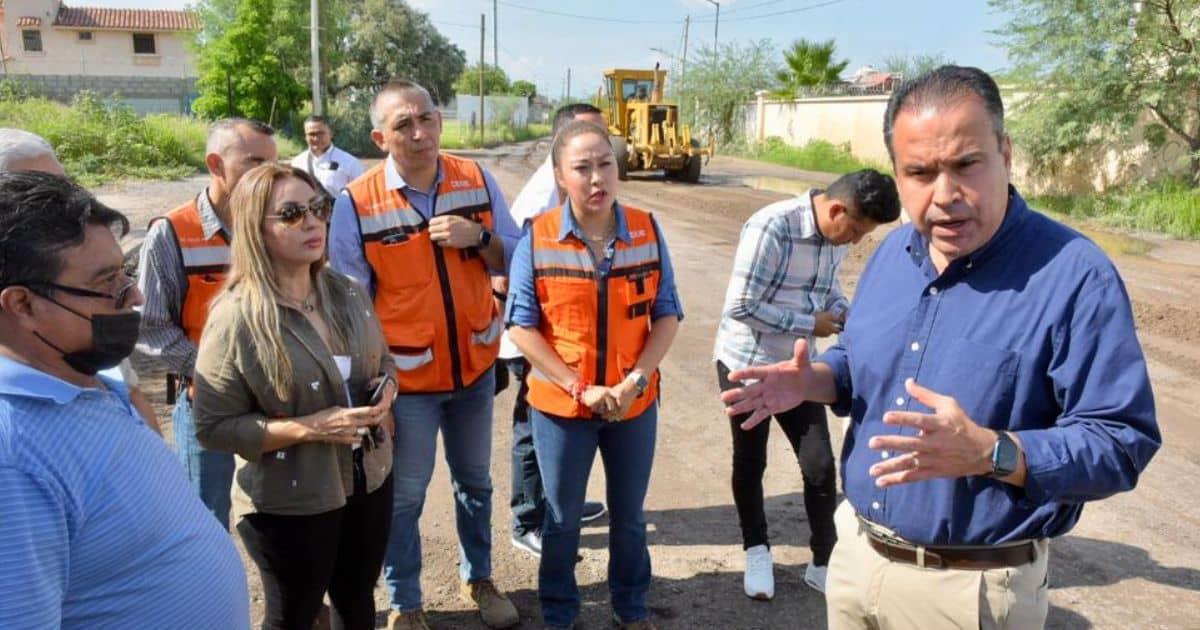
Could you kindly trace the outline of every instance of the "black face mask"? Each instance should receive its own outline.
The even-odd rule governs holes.
[[[132,353],[138,337],[141,318],[141,314],[136,311],[114,314],[94,314],[90,318],[51,298],[45,298],[75,315],[90,321],[92,330],[92,346],[88,349],[66,352],[36,332],[38,338],[55,350],[61,353],[65,363],[78,372],[92,377],[99,371],[115,367]]]

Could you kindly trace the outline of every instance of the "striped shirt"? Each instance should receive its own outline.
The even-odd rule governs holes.
[[[714,349],[714,358],[732,370],[754,365],[763,365],[791,359],[796,340],[809,338],[810,355],[816,356],[812,335],[815,324],[814,314],[821,311],[843,311],[849,308],[837,281],[837,270],[848,248],[833,245],[824,239],[817,226],[811,198],[822,191],[813,189],[801,196],[774,203],[758,211],[746,222],[741,233]]]
[[[0,355],[0,628],[132,628],[237,629],[249,627],[249,606],[246,574],[231,538],[197,498],[170,449],[132,410],[125,387],[102,376],[100,388],[81,388]]]
[[[197,348],[181,326],[183,305],[187,289],[187,278],[177,239],[169,221],[160,219],[151,225],[141,249],[139,262],[138,287],[145,297],[139,338],[136,348],[139,353],[159,360],[171,373],[189,376],[193,374]],[[223,230],[230,233],[218,217],[205,190],[196,199],[205,238],[210,238]]]

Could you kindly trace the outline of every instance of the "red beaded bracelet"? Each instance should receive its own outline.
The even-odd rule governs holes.
[[[572,399],[579,403],[583,403],[582,399],[585,392],[590,387],[590,383],[585,379],[580,379],[571,385],[570,392]]]

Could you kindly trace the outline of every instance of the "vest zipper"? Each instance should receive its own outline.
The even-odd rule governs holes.
[[[596,375],[594,384],[598,386],[605,386],[606,380],[607,352],[607,332],[609,279],[607,275],[601,278],[597,272],[597,282],[598,307],[597,320],[598,324],[597,335],[597,352]]]
[[[461,390],[463,386],[462,370],[454,303],[452,295],[448,272],[442,247],[431,242],[439,279],[444,308],[447,322],[453,384],[455,391]]]

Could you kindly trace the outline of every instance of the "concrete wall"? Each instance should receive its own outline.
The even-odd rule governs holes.
[[[22,82],[35,92],[57,101],[69,103],[77,92],[88,90],[104,96],[118,95],[127,104],[140,114],[163,113],[190,114],[190,103],[195,97],[195,79],[145,76],[29,75],[9,75],[10,79]]]
[[[793,101],[770,100],[763,91],[754,102],[746,104],[743,110],[744,130],[748,141],[760,143],[771,137],[779,137],[792,146],[802,146],[816,138],[836,144],[848,144],[852,153],[862,159],[883,164],[890,164],[882,132],[883,120],[889,95],[797,99]],[[1026,192],[1082,192],[1157,179],[1166,175],[1186,173],[1186,148],[1177,140],[1156,151],[1151,151],[1145,143],[1130,150],[1110,150],[1065,162],[1054,175],[1031,176],[1020,146],[1014,146],[1013,180]],[[1022,101],[1022,93],[1006,92],[1004,96],[1006,110],[1011,112]],[[1150,122],[1148,115],[1141,125]]]
[[[525,97],[517,96],[485,96],[485,117],[488,124],[495,123],[498,116],[503,116],[506,121],[517,127],[525,127],[529,121],[529,112],[528,101]],[[477,122],[480,103],[478,95],[460,95],[455,98],[454,108],[456,119],[460,122],[469,124],[474,116]]]
[[[92,30],[92,40],[79,40],[80,29],[66,29],[53,26],[59,3],[54,0],[5,0],[3,11],[3,28],[0,35],[5,55],[5,65],[7,74],[109,76],[140,76],[178,78],[195,76],[192,58],[186,47],[187,34],[179,32],[155,32],[156,55],[133,53],[133,31]],[[28,52],[23,49],[22,31],[28,29],[41,31],[42,52]],[[41,27],[20,27],[16,25],[20,17],[41,17]]]

